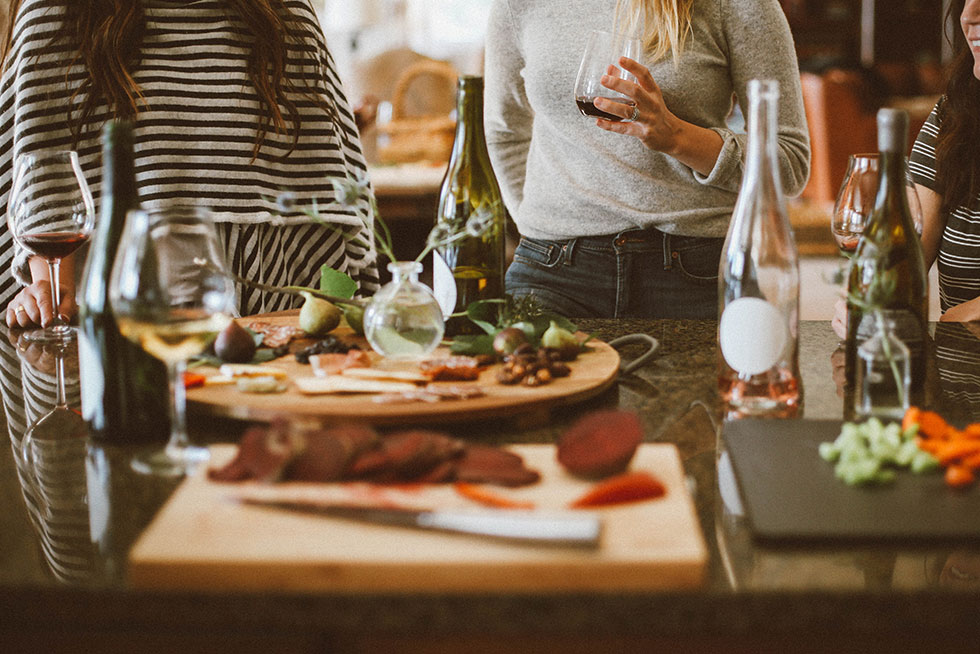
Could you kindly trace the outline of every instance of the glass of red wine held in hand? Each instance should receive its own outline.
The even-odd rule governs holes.
[[[132,467],[138,472],[172,477],[184,475],[209,458],[208,448],[191,445],[186,431],[184,373],[187,358],[201,353],[209,343],[232,319],[235,295],[213,220],[206,209],[195,207],[168,207],[157,211],[130,211],[110,277],[109,293],[112,309],[121,333],[168,366],[171,391],[171,436],[165,448],[133,460]]]
[[[95,213],[93,198],[80,166],[77,153],[73,151],[41,151],[19,155],[15,161],[8,203],[7,219],[11,234],[17,243],[31,254],[41,257],[47,262],[50,281],[54,318],[43,329],[30,332],[24,335],[27,340],[38,342],[55,342],[69,340],[74,337],[74,332],[60,312],[61,297],[59,276],[61,260],[70,255],[89,239],[94,226]]]
[[[836,199],[832,217],[832,232],[839,249],[843,255],[850,256],[855,250],[874,206],[879,180],[878,153],[868,153],[866,154],[854,154],[849,157],[848,166]],[[921,208],[911,180],[907,178],[907,194],[910,210],[917,232],[921,233],[922,217]]]
[[[577,106],[582,115],[613,121],[629,120],[629,113],[633,111],[636,105],[635,101],[627,96],[602,85],[601,80],[611,65],[616,67],[619,78],[636,82],[636,78],[618,66],[619,58],[624,57],[639,61],[641,52],[641,43],[639,39],[616,33],[594,30],[590,35],[580,66],[576,80],[574,92]],[[626,117],[598,109],[594,103],[597,98],[606,98],[625,105]]]

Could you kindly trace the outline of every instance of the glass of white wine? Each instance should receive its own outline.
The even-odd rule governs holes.
[[[204,207],[174,206],[152,211],[133,211],[129,213],[110,279],[110,297],[113,311],[122,334],[165,363],[169,371],[171,398],[171,435],[165,449],[134,459],[133,468],[141,473],[174,476],[186,474],[209,457],[207,448],[190,445],[186,429],[183,373],[188,358],[203,351],[212,338],[230,322],[233,314],[234,290],[210,213]]]

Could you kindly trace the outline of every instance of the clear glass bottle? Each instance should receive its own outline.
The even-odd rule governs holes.
[[[896,335],[894,320],[883,317],[880,313],[875,316],[876,331],[873,336],[857,347],[858,362],[856,376],[855,415],[860,418],[876,417],[889,420],[901,420],[909,406],[910,366],[910,351]]]
[[[429,288],[417,280],[422,268],[421,262],[391,262],[388,267],[393,279],[373,295],[364,313],[363,325],[366,338],[376,352],[389,359],[408,359],[421,357],[431,353],[439,344],[445,331],[442,310]]]
[[[433,256],[433,290],[440,303],[447,322],[446,333],[451,336],[463,333],[475,333],[480,330],[465,317],[451,318],[451,314],[464,312],[471,302],[504,297],[504,285],[506,212],[488,154],[483,123],[483,77],[464,75],[459,78],[457,97],[457,125],[453,148],[440,192],[437,225],[452,233],[476,232],[437,249]]]
[[[910,209],[906,188],[906,153],[908,134],[908,117],[905,111],[885,108],[878,111],[879,180],[874,207],[851,262],[848,274],[847,337],[845,344],[845,366],[848,391],[845,396],[856,393],[855,376],[858,367],[857,347],[877,331],[875,313],[879,312],[893,323],[894,334],[909,349],[911,372],[910,401],[920,405],[925,399],[926,351],[928,340],[928,282],[923,252]],[[848,409],[845,403],[845,418]]]
[[[748,86],[749,101],[747,151],[744,175],[724,248],[719,279],[719,390],[728,417],[755,416],[794,417],[802,406],[802,386],[798,364],[799,265],[797,251],[782,192],[777,164],[777,110],[779,94],[777,81],[751,80]]]

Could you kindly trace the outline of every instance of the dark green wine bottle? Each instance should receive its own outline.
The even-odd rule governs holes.
[[[88,424],[91,437],[96,441],[115,445],[165,443],[170,431],[168,377],[164,364],[121,335],[111,310],[108,289],[110,274],[128,211],[139,205],[134,171],[132,126],[124,120],[107,123],[103,131],[103,151],[100,214],[89,252],[79,294],[80,327],[78,340],[80,384],[83,416]]]
[[[462,238],[437,249],[433,257],[433,290],[447,319],[445,334],[449,336],[476,332],[479,328],[465,317],[448,317],[453,313],[463,313],[471,303],[480,300],[502,298],[504,293],[505,237],[506,215],[499,188],[488,154],[483,124],[483,78],[478,76],[461,76],[458,82],[457,105],[457,124],[454,143],[446,174],[441,186],[437,223],[444,233],[463,234]]]
[[[921,403],[924,398],[928,336],[928,282],[922,247],[915,229],[908,202],[906,176],[906,155],[908,128],[908,116],[903,110],[883,109],[878,112],[879,179],[874,206],[851,262],[849,270],[847,312],[848,332],[845,347],[846,384],[852,391],[855,378],[858,346],[875,333],[874,311],[882,311],[882,317],[893,321],[896,336],[909,348],[911,357],[910,403]]]

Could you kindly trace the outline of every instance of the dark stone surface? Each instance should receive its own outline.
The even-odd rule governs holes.
[[[65,446],[43,461],[24,459],[23,428],[44,402],[43,388],[52,376],[0,338],[4,404],[10,430],[10,447],[0,450],[0,620],[0,651],[59,650],[59,643],[123,643],[117,651],[205,651],[208,640],[254,651],[336,651],[429,641],[473,644],[521,642],[530,650],[588,651],[605,643],[609,651],[649,643],[673,643],[676,652],[729,643],[734,651],[785,651],[786,642],[808,645],[795,651],[883,651],[886,646],[918,652],[919,643],[976,647],[980,639],[980,550],[935,547],[763,548],[753,542],[730,485],[718,472],[720,410],[716,390],[716,323],[699,321],[582,321],[579,327],[605,341],[630,333],[645,333],[659,339],[658,356],[595,399],[556,411],[546,421],[512,420],[453,425],[450,430],[458,436],[494,443],[548,443],[581,414],[600,407],[632,408],[641,415],[647,440],[678,444],[711,558],[705,586],[693,591],[656,593],[431,595],[146,592],[127,587],[124,559],[132,543],[176,485],[129,472],[130,451]],[[831,357],[838,345],[828,323],[802,323],[800,361],[806,396],[804,417],[840,419],[842,400],[833,381]],[[245,426],[231,421],[197,420],[196,435],[215,441],[236,439]],[[621,351],[625,361],[640,355],[644,348],[630,345]],[[77,387],[69,383],[69,400],[77,400]],[[22,387],[22,363],[31,382]],[[821,641],[812,634],[832,633]]]

